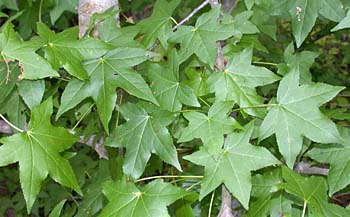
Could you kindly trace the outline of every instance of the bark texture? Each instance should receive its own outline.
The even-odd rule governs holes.
[[[114,6],[117,11],[119,8],[119,4],[118,0],[79,0],[78,12],[79,22],[79,37],[82,38],[85,34],[88,29],[90,18],[94,13],[101,13],[110,8]],[[116,21],[116,25],[118,25],[118,18]]]

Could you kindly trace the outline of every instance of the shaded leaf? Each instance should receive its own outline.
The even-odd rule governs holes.
[[[41,184],[48,175],[57,182],[63,185],[71,188],[81,194],[81,191],[71,166],[67,159],[61,156],[60,152],[70,148],[77,138],[68,132],[66,129],[52,126],[50,122],[52,111],[52,100],[49,99],[37,107],[33,108],[31,115],[31,119],[29,123],[29,131],[18,133],[12,136],[1,138],[0,142],[4,144],[0,148],[0,166],[4,166],[18,162],[20,178],[22,189],[27,206],[27,211],[29,213],[40,190]]]
[[[7,23],[3,28],[2,34],[0,36],[0,44],[1,54],[0,59],[4,61],[12,61],[16,60],[20,63],[23,68],[23,72],[22,79],[38,79],[47,77],[60,76],[57,72],[53,70],[50,64],[43,58],[39,55],[35,53],[36,48],[31,46],[30,42],[25,42],[21,40],[13,28],[13,24]]]

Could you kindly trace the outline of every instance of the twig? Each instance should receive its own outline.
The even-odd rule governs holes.
[[[294,170],[299,173],[303,174],[314,175],[325,175],[327,176],[329,172],[329,170],[328,168],[324,168],[315,166],[312,166],[310,163],[300,162],[295,166]]]
[[[228,191],[224,185],[222,185],[222,198],[220,211],[218,215],[220,217],[233,217],[232,210],[232,200],[230,192]]]
[[[10,126],[16,130],[22,133],[23,132],[25,131],[19,128],[14,125],[9,121],[1,114],[0,113],[0,117]]]
[[[208,213],[208,217],[211,217],[211,215],[213,203],[214,198],[215,194],[215,190],[214,190],[211,197],[209,209]]]
[[[205,0],[205,1],[194,9],[193,10],[192,12],[177,24],[173,27],[173,30],[175,30],[181,25],[189,21],[190,19],[191,18],[200,10],[208,4],[209,4],[209,1],[211,0]]]
[[[143,181],[155,179],[172,178],[185,178],[192,179],[190,178],[195,179],[201,179],[204,177],[202,176],[198,176],[182,175],[161,175],[159,176],[154,176],[142,178],[134,181],[135,183]]]

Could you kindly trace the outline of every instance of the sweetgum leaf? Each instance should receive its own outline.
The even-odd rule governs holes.
[[[81,191],[71,166],[68,160],[60,155],[60,152],[68,149],[77,141],[77,137],[69,133],[66,129],[59,127],[55,127],[51,125],[50,120],[52,113],[53,107],[51,98],[32,109],[28,130],[8,137],[1,138],[0,142],[4,144],[0,148],[0,166],[4,166],[18,162],[19,166],[20,180],[27,207],[28,214],[29,213],[40,190],[41,184],[48,175],[57,182],[63,185],[71,188],[81,194]]]
[[[144,186],[138,188],[135,184],[126,182],[124,179],[116,182],[106,182],[103,186],[103,191],[110,202],[104,208],[99,216],[102,217],[138,217],[142,216],[149,217],[170,217],[166,207],[179,199],[192,194],[170,184],[160,180],[156,180]]]
[[[160,104],[161,108],[168,110],[173,112],[181,110],[183,104],[196,107],[199,107],[200,105],[194,93],[193,89],[182,82],[180,82],[179,73],[179,66],[180,64],[178,56],[174,49],[169,56],[168,65],[153,64],[149,66],[149,76],[152,84],[151,87],[155,96],[158,100]]]
[[[350,134],[348,130],[345,129],[341,130],[344,141],[340,146],[333,145],[326,148],[319,148],[317,147],[308,152],[307,155],[316,160],[323,163],[330,163],[330,169],[329,173],[327,177],[329,188],[329,195],[331,196],[336,192],[344,188],[350,184],[349,176],[350,170]]]
[[[78,27],[69,28],[57,34],[50,30],[46,25],[42,23],[38,23],[37,26],[39,36],[41,37],[45,53],[45,56],[57,71],[61,65],[66,69],[68,73],[78,78],[83,80],[88,78],[88,74],[84,68],[82,62],[85,59],[90,59],[102,56],[104,54],[108,51],[110,47],[106,44],[101,41],[97,40],[93,38],[85,38],[81,40],[78,40]]]
[[[328,202],[326,182],[322,177],[314,177],[314,176],[306,178],[285,167],[282,167],[282,176],[286,182],[281,185],[287,192],[300,198],[304,200],[312,216],[324,217],[335,216],[339,217],[346,216],[350,216],[350,211],[343,208],[337,205],[329,203]]]
[[[59,76],[59,75],[44,58],[34,52],[39,48],[34,48],[30,42],[24,42],[17,34],[14,30],[12,23],[7,23],[3,28],[2,33],[0,36],[0,47],[1,53],[0,59],[4,61],[12,61],[16,60],[20,63],[23,68],[23,72],[22,79],[39,79],[47,77]]]
[[[344,87],[333,86],[321,83],[316,83],[299,86],[299,73],[296,71],[292,71],[283,78],[280,83],[277,94],[277,105],[272,107],[271,108],[265,118],[260,128],[259,137],[261,141],[273,134],[276,134],[279,150],[285,159],[288,167],[292,168],[296,158],[301,150],[303,136],[305,136],[311,140],[320,143],[325,143],[340,142],[341,138],[334,123],[325,117],[321,112],[318,107],[327,102],[337,95]]]
[[[141,42],[147,49],[154,44],[157,38],[166,49],[167,47],[167,41],[172,33],[172,22],[171,17],[174,11],[179,4],[181,0],[173,0],[169,1],[165,0],[156,1],[153,11],[152,15],[148,18],[143,20],[135,26],[139,29],[140,33],[144,33],[144,37],[142,38]]]
[[[178,160],[175,146],[173,144],[172,137],[166,127],[166,126],[170,124],[174,117],[174,114],[166,111],[157,110],[150,114],[140,105],[128,103],[129,104],[122,105],[119,110],[122,115],[126,120],[126,123],[116,128],[114,134],[107,143],[110,146],[126,147],[126,153],[123,168],[124,173],[135,179],[141,176],[152,153],[156,154],[164,161],[174,166],[181,171],[181,167]]]
[[[250,197],[250,193],[252,185],[251,180],[251,171],[257,170],[272,165],[280,164],[279,162],[266,148],[254,146],[249,143],[250,138],[253,132],[254,125],[253,121],[246,126],[245,131],[228,135],[223,148],[220,153],[214,155],[209,153],[206,148],[202,148],[198,151],[183,158],[194,163],[205,167],[204,176],[201,187],[199,200],[203,199],[208,194],[216,188],[223,182],[228,189],[240,202],[247,210]]]
[[[210,11],[201,15],[197,20],[194,27],[182,25],[178,27],[177,31],[169,38],[169,42],[180,43],[181,48],[179,54],[182,57],[187,57],[194,54],[203,62],[208,64],[212,68],[214,65],[217,53],[216,41],[224,40],[232,36],[235,32],[233,24],[226,24],[218,23],[217,20],[220,14],[220,7],[216,7]]]
[[[200,138],[207,149],[211,152],[216,152],[217,150],[221,150],[224,142],[224,134],[232,133],[234,129],[241,126],[228,114],[231,111],[233,103],[230,101],[222,102],[218,101],[211,106],[207,115],[197,112],[189,112],[183,113],[184,117],[189,121],[189,125],[182,129],[180,137],[178,142],[184,142],[189,141],[195,138]]]
[[[259,67],[251,65],[253,50],[251,47],[245,49],[241,52],[233,56],[233,58],[229,60],[229,62],[224,70],[218,73],[213,73],[211,77],[209,77],[208,82],[215,94],[217,100],[224,101],[232,100],[240,106],[243,107],[254,107],[254,105],[258,105],[263,103],[263,98],[256,93],[255,87],[269,84],[279,79],[279,77],[269,70],[263,67]],[[248,114],[259,117],[263,117],[265,113],[265,110],[260,108],[252,108],[245,110]]]
[[[117,96],[116,95],[115,90],[118,86],[124,89],[132,95],[149,101],[158,104],[149,87],[140,74],[130,68],[148,59],[151,54],[150,53],[138,48],[118,48],[109,52],[103,57],[85,62],[84,66],[89,75],[89,80],[83,81],[76,79],[72,79],[66,87],[62,95],[61,102],[56,118],[58,118],[64,113],[77,105],[86,98],[91,97],[96,103],[99,115],[103,125],[107,133],[109,132],[108,125],[110,119],[114,108]]]
[[[45,88],[45,84],[44,80],[22,80],[22,81],[18,83],[18,90],[23,100],[30,109],[40,104],[41,101],[44,94]]]

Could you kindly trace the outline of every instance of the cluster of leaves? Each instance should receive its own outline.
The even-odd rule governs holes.
[[[122,11],[122,28],[116,28],[114,13],[109,11],[102,15],[104,23],[97,25],[98,38],[87,36],[78,40],[78,26],[68,27],[74,20],[74,11],[78,1],[11,1],[5,0],[0,2],[2,22],[0,37],[0,104],[1,124],[11,126],[13,132],[2,132],[0,140],[0,185],[1,215],[14,210],[19,215],[26,212],[36,216],[121,216],[205,216],[220,209],[220,186],[224,185],[241,204],[238,208],[247,216],[349,216],[350,210],[328,201],[339,192],[349,192],[349,162],[350,132],[345,126],[349,117],[346,110],[324,105],[346,88],[315,81],[314,77],[323,77],[314,69],[322,69],[321,61],[311,68],[319,52],[318,44],[312,42],[320,21],[329,26],[325,35],[349,34],[350,4],[339,0],[252,0],[238,1],[231,13],[223,13],[221,6],[211,8],[209,4],[197,13],[188,23],[176,26],[176,21],[190,13],[202,1],[159,0],[154,3],[146,1],[121,1],[121,7],[131,10],[130,14]],[[293,170],[300,162],[329,164],[328,176],[304,176]],[[151,15],[131,25],[131,17],[146,5],[154,6]],[[218,45],[222,46],[224,69],[217,65]],[[349,64],[349,55],[341,64]]]

